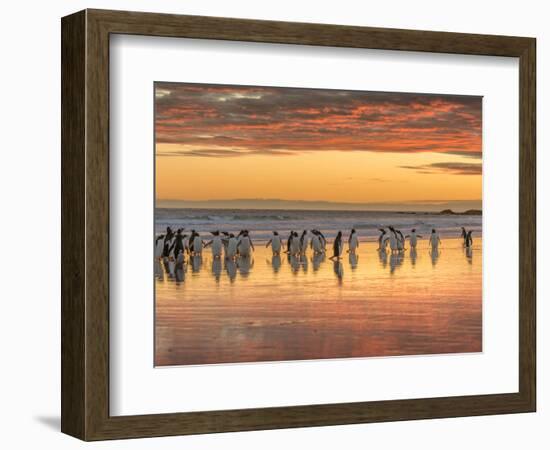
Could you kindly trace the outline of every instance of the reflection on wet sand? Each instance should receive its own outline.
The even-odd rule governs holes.
[[[165,258],[155,261],[156,305],[155,365],[170,365],[400,355],[481,351],[481,257],[473,258],[473,253],[481,254],[481,238],[474,248],[464,248],[458,240],[445,242],[443,251],[432,252],[425,246],[393,254],[377,250],[377,242],[362,242],[358,252],[330,262],[324,254],[289,255],[272,255],[272,251],[258,244],[252,256],[231,259],[213,258],[210,252],[174,261]],[[254,264],[256,258],[267,263]]]
[[[333,270],[337,277],[340,282],[341,282],[344,275],[344,269],[342,261],[338,259],[334,259],[336,260],[333,260]]]
[[[273,255],[271,259],[271,265],[274,273],[278,273],[281,267],[281,258],[280,254],[276,254],[278,255]]]
[[[378,254],[381,267],[385,269],[387,265],[387,252],[385,248],[381,248],[383,249],[378,249]]]
[[[415,266],[417,257],[418,256],[416,247],[412,247],[414,248],[411,248],[409,254],[412,266]]]
[[[467,260],[469,264],[472,264],[473,260],[473,251],[472,247],[465,247],[465,255]]]
[[[352,270],[354,270],[357,268],[359,256],[354,252],[350,252],[348,258],[349,264]]]
[[[217,282],[218,281],[219,281],[221,276],[222,270],[222,259],[218,257],[214,258],[212,258],[212,273]]]
[[[440,250],[437,248],[435,248],[430,250],[430,253],[432,265],[433,266],[435,267],[439,259],[440,255]]]
[[[237,272],[237,266],[236,262],[232,259],[226,259],[225,261],[225,265],[226,271],[231,282],[235,280]]]

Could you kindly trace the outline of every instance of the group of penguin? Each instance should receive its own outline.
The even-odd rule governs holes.
[[[176,263],[183,263],[184,256],[185,252],[192,256],[201,255],[204,248],[211,247],[213,257],[217,258],[221,258],[224,252],[227,259],[234,259],[237,255],[245,257],[249,256],[254,249],[254,246],[247,230],[241,230],[237,236],[231,233],[216,231],[210,232],[213,238],[209,241],[205,241],[196,230],[191,230],[190,234],[183,234],[184,229],[180,228],[175,232],[168,226],[165,233],[157,236],[155,243],[156,247],[162,240],[162,250],[160,256],[163,258],[168,258],[172,252]]]
[[[211,247],[213,258],[221,258],[224,253],[226,259],[234,259],[238,257],[249,257],[254,250],[254,246],[248,230],[241,230],[237,235],[223,231],[211,231],[212,239],[208,241],[204,240],[197,231],[191,230],[190,234],[183,234],[184,228],[179,229],[175,232],[168,226],[165,233],[157,236],[155,243],[157,247],[162,240],[162,249],[159,257],[169,258],[172,253],[177,265],[184,263],[184,254],[186,253],[192,256],[201,255],[204,248]],[[300,235],[293,229],[286,240],[286,253],[290,256],[297,256],[304,255],[310,247],[314,254],[322,254],[326,253],[327,240],[321,231],[315,229],[311,230],[304,230]],[[404,252],[406,239],[409,239],[410,248],[415,249],[422,236],[417,234],[414,228],[406,235],[392,226],[388,226],[388,231],[384,228],[379,228],[378,250],[384,252],[390,247],[392,254]],[[283,241],[277,231],[273,231],[272,238],[266,243],[266,248],[270,246],[274,255],[280,255],[283,250]],[[338,231],[332,246],[333,253],[330,259],[340,259],[343,253],[344,245],[342,232]],[[359,241],[356,230],[352,229],[348,238],[348,253],[355,253],[359,246]],[[432,251],[437,251],[441,241],[437,230],[433,229],[428,241]],[[468,231],[462,226],[462,236],[464,247],[471,248],[473,244],[472,230]]]

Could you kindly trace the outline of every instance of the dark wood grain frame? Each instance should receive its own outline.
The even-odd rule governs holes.
[[[343,26],[98,10],[86,10],[62,18],[62,276],[62,431],[84,440],[96,440],[346,424],[526,412],[535,411],[536,407],[536,134],[535,110],[536,40],[531,38]],[[515,393],[298,406],[131,416],[109,416],[109,38],[111,34],[122,34],[375,49],[514,57],[519,58],[519,206],[519,391]]]

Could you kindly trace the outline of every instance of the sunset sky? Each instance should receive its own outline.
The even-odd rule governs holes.
[[[372,204],[375,210],[379,206],[419,205],[418,209],[425,209],[424,204],[481,206],[482,97],[329,90],[165,83],[155,83],[156,181],[156,198],[159,206],[189,203],[197,206],[217,207],[229,199],[231,207],[239,207],[240,199],[249,199],[245,206],[267,204],[275,199],[298,202],[328,202],[336,204]]]

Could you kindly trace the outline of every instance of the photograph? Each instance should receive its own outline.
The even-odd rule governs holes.
[[[483,352],[482,331],[482,96],[288,87],[229,85],[158,81],[154,82],[154,168],[155,172],[154,257],[154,367],[471,353]]]

